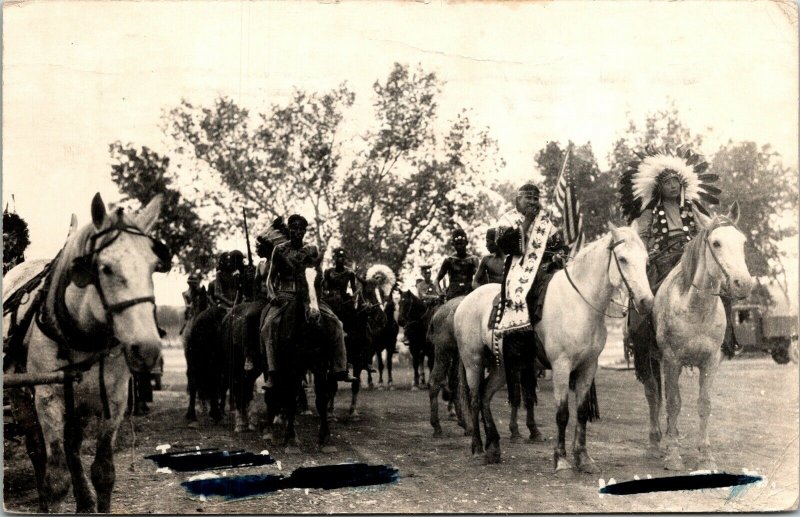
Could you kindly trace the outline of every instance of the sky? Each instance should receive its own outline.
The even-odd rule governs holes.
[[[2,195],[29,223],[32,241],[27,257],[53,257],[64,242],[72,212],[82,224],[88,222],[91,197],[98,191],[108,203],[121,197],[110,179],[109,143],[120,140],[166,152],[170,147],[160,128],[162,111],[178,104],[181,98],[203,104],[222,94],[255,111],[287,99],[293,87],[316,91],[333,88],[345,80],[357,97],[343,124],[343,139],[348,142],[372,126],[372,83],[386,78],[394,62],[420,65],[446,82],[439,99],[441,119],[448,120],[467,107],[475,124],[489,127],[507,164],[498,176],[518,184],[536,175],[533,155],[549,141],[591,143],[602,168],[613,142],[624,131],[629,117],[642,122],[647,113],[665,108],[671,98],[687,126],[706,137],[701,152],[710,155],[727,140],[770,143],[790,166],[798,166],[798,51],[796,7],[793,2],[585,2],[564,0],[551,2],[461,3],[427,2],[128,2],[30,1],[3,5],[3,98]],[[155,280],[159,303],[179,303],[183,277],[173,275]]]

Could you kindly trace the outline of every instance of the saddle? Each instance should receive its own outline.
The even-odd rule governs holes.
[[[38,273],[9,295],[3,303],[3,316],[10,315],[10,324],[3,339],[4,363],[4,372],[14,364],[24,367],[26,360],[27,351],[23,345],[23,341],[33,319],[47,294],[47,289],[41,290],[19,320],[19,314],[20,306],[27,303],[30,296],[47,278],[51,270],[53,262],[50,262]]]

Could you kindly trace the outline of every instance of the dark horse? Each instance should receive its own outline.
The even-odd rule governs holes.
[[[226,358],[222,345],[221,329],[223,321],[230,311],[232,304],[236,300],[239,289],[239,276],[236,261],[231,259],[231,253],[226,253],[220,255],[217,267],[217,276],[208,289],[210,300],[204,301],[205,309],[199,310],[196,315],[187,325],[184,335],[184,350],[187,366],[187,386],[189,397],[186,419],[193,423],[197,420],[195,408],[196,398],[210,405],[209,417],[215,422],[221,421],[224,413],[226,388],[224,375],[228,369],[224,368]]]
[[[307,371],[313,372],[315,395],[315,403],[319,418],[318,442],[323,452],[331,451],[328,417],[328,403],[334,381],[330,371],[333,361],[334,346],[331,341],[339,331],[340,322],[335,316],[331,317],[320,310],[318,294],[321,290],[321,280],[319,272],[321,256],[315,259],[309,257],[304,265],[304,276],[296,278],[296,289],[294,295],[284,300],[286,304],[274,336],[277,340],[276,355],[277,367],[275,385],[266,392],[267,408],[266,426],[262,437],[270,443],[273,439],[272,425],[277,415],[284,415],[286,427],[283,444],[288,450],[297,452],[298,442],[295,430],[295,417],[303,379]],[[281,303],[281,292],[272,303]],[[262,328],[262,339],[264,339],[264,328]]]
[[[352,320],[347,337],[345,341],[348,361],[353,367],[353,375],[357,380],[352,383],[352,395],[349,415],[353,418],[358,418],[357,406],[361,373],[365,370],[371,375],[370,367],[375,350],[394,320],[393,309],[391,311],[391,318],[387,315],[386,308],[391,301],[391,297],[395,282],[395,276],[387,266],[376,264],[369,268],[364,279],[359,278],[361,288],[354,299],[355,303]],[[328,409],[332,414],[334,400],[332,395]],[[337,392],[334,385],[333,395]]]
[[[384,364],[387,371],[387,381],[389,389],[393,389],[392,366],[392,359],[396,349],[396,344],[399,331],[399,326],[397,320],[397,312],[398,306],[392,296],[390,296],[383,310],[386,318],[386,323],[375,337],[372,348],[373,356],[377,358],[377,363],[379,379],[378,378],[379,389],[382,389],[383,383],[383,378]],[[368,385],[373,388],[372,374],[374,370],[368,369]],[[385,364],[382,354],[386,350],[386,355]]]
[[[420,381],[425,385],[425,376],[424,365],[420,373],[420,368],[426,357],[429,372],[433,370],[434,364],[434,347],[427,337],[428,326],[438,305],[429,306],[411,291],[407,290],[401,293],[398,322],[404,329],[404,333],[407,339],[412,358],[414,377],[413,389],[418,388]]]

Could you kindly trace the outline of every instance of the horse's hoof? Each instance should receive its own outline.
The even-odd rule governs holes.
[[[390,383],[389,384],[387,389],[390,391],[394,391],[396,389],[394,385]]]
[[[435,438],[441,437],[443,436],[443,432],[441,428],[442,427],[434,427],[432,435]]]
[[[572,479],[574,476],[574,470],[570,467],[564,467],[562,468],[557,468],[555,471],[555,476],[560,479]]]
[[[327,454],[331,454],[336,453],[338,452],[338,448],[336,446],[332,445],[325,445],[321,447],[320,452]]]
[[[592,474],[596,474],[600,472],[600,469],[590,457],[586,456],[587,457],[580,462],[577,466],[581,473]]]
[[[512,433],[509,440],[512,443],[518,443],[521,441],[522,437],[518,432],[516,433]]]
[[[696,470],[704,470],[713,471],[717,470],[717,465],[713,458],[700,458]]]
[[[527,440],[527,443],[541,443],[546,441],[544,437],[538,429],[533,432],[532,432]]]
[[[665,459],[664,467],[666,470],[677,471],[681,471],[685,470],[684,465],[682,459],[678,453],[670,453]]]
[[[501,463],[501,451],[498,443],[493,443],[488,445],[484,454],[485,464],[496,464]]]
[[[258,428],[257,429],[257,425],[253,424],[248,424],[247,429],[250,432],[257,432]]]
[[[645,457],[651,459],[660,459],[664,456],[661,450],[657,445],[651,445],[646,449],[645,453]]]
[[[199,424],[197,420],[193,420],[188,423],[187,427],[191,429],[195,429],[199,428]]]
[[[338,422],[338,418],[334,415],[335,414],[329,413],[327,417],[327,419],[329,423],[334,422],[332,423]]]

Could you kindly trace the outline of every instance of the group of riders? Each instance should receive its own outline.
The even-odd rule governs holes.
[[[267,387],[271,386],[277,369],[275,348],[281,329],[288,327],[281,320],[292,317],[284,309],[297,294],[298,286],[302,285],[305,269],[312,265],[318,270],[322,297],[318,306],[322,313],[335,316],[338,321],[332,370],[337,381],[351,382],[355,380],[347,369],[345,338],[354,323],[354,309],[365,279],[348,266],[348,251],[340,247],[333,250],[333,266],[320,272],[320,253],[317,247],[304,242],[308,222],[302,215],[294,214],[284,223],[280,216],[256,241],[256,251],[261,260],[255,267],[246,267],[243,253],[236,251],[222,253],[217,266],[218,276],[227,263],[239,285],[233,293],[226,293],[218,280],[212,281],[207,290],[201,286],[201,277],[193,273],[188,280],[189,287],[183,294],[186,306],[186,320],[190,319],[205,301],[226,307],[241,303],[247,303],[244,319],[259,321],[257,325],[244,325],[248,328],[260,328],[260,335],[247,337],[261,343],[261,352],[266,359]],[[460,227],[454,230],[450,242],[455,252],[444,259],[434,281],[429,263],[421,266],[421,277],[416,280],[417,296],[432,310],[447,300],[466,295],[481,285],[488,283],[501,283],[501,300],[497,311],[506,310],[511,302],[506,295],[506,279],[513,260],[524,253],[526,236],[543,207],[539,185],[526,182],[516,193],[515,208],[487,230],[485,244],[489,253],[481,258],[469,253],[467,233]],[[623,208],[630,222],[636,221],[649,255],[648,278],[654,293],[666,275],[678,262],[684,247],[698,233],[698,207],[705,212],[697,200],[687,198],[688,179],[678,171],[666,168],[648,180],[651,198],[648,204],[633,211]],[[550,278],[569,261],[570,250],[558,226],[553,226],[547,239],[543,256],[526,298],[532,326],[540,319],[545,294]],[[632,339],[654,342],[655,336],[649,316],[630,311],[629,332]],[[507,348],[524,356],[524,340],[510,339]],[[728,331],[725,346],[732,347],[733,333]],[[724,304],[729,314],[729,302]]]

